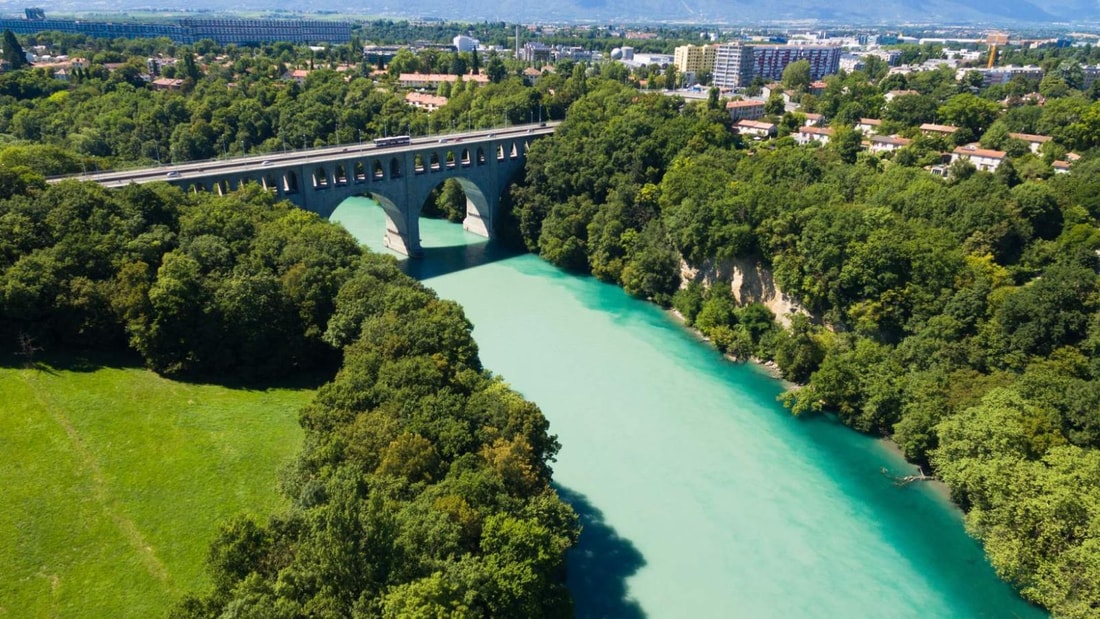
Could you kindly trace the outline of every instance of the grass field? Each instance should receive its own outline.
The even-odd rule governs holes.
[[[264,517],[284,505],[277,491],[277,468],[298,453],[302,438],[296,411],[312,397],[312,388],[247,389],[175,382],[140,368],[90,364],[66,357],[58,365],[27,369],[11,363],[0,365],[0,617],[160,617],[182,593],[207,585],[202,563],[219,522],[242,511]]]

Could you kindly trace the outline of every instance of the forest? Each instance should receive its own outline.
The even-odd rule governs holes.
[[[1067,175],[1053,175],[1044,154],[1020,153],[992,174],[958,163],[947,180],[927,173],[920,140],[891,159],[852,149],[850,141],[838,138],[825,147],[799,147],[788,137],[747,148],[725,129],[723,114],[705,103],[683,105],[662,95],[642,95],[615,82],[589,80],[586,95],[574,103],[554,138],[533,145],[524,184],[514,190],[516,226],[528,248],[557,265],[621,285],[627,292],[676,309],[719,348],[734,356],[775,361],[785,378],[804,385],[783,395],[795,415],[829,413],[856,430],[891,437],[911,460],[929,466],[967,513],[967,528],[982,541],[997,572],[1030,599],[1063,617],[1095,617],[1100,600],[1100,283],[1098,279],[1100,162],[1086,155]],[[1080,97],[1009,109],[1003,116],[971,114],[989,107],[977,96],[950,91],[935,114],[971,122],[976,137],[993,136],[1004,124],[1021,131],[1021,118],[1058,136],[1051,148],[1089,148],[1097,104]],[[805,308],[783,330],[762,304],[736,305],[728,282],[712,277],[733,259],[751,260],[771,269],[778,287]],[[846,100],[826,92],[818,101],[831,111],[881,102],[881,93],[847,89]],[[850,76],[830,77],[830,90],[840,94]],[[917,97],[935,98],[936,85]]]

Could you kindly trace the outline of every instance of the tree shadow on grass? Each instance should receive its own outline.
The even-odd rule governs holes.
[[[31,369],[51,375],[56,375],[61,372],[90,373],[106,368],[123,369],[147,369],[141,356],[131,350],[72,349],[58,347],[34,353],[33,358],[7,351],[0,352],[0,368],[22,368]],[[334,378],[337,368],[334,362],[314,368],[298,370],[281,377],[264,377],[248,379],[230,375],[160,375],[168,380],[195,385],[213,385],[237,390],[260,391],[271,389],[316,389]]]
[[[567,555],[568,586],[575,600],[575,616],[580,619],[614,618],[619,619],[641,619],[646,616],[637,601],[629,597],[626,580],[646,564],[645,559],[631,541],[621,537],[604,520],[603,514],[584,495],[560,486],[554,486],[562,499],[571,505],[578,515],[583,528],[578,543]]]

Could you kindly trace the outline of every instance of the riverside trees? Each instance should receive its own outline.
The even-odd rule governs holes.
[[[632,260],[623,247],[646,234],[673,249],[686,264],[713,278],[737,259],[769,265],[778,286],[808,309],[812,318],[796,317],[786,332],[776,329],[762,305],[734,306],[726,281],[634,288],[634,294],[670,302],[719,347],[741,358],[753,355],[776,361],[784,375],[807,384],[784,399],[797,414],[829,409],[858,430],[892,436],[912,460],[930,464],[968,514],[967,527],[983,541],[993,566],[1028,598],[1066,617],[1095,617],[1100,598],[1093,567],[1100,561],[1100,497],[1095,484],[1100,432],[1100,301],[1098,204],[1093,193],[1100,169],[1095,159],[1082,159],[1068,176],[975,173],[945,181],[919,169],[916,157],[888,162],[862,153],[852,163],[835,148],[802,148],[783,138],[745,155],[716,117],[712,123],[700,105],[673,103],[594,80],[552,139],[540,141],[531,149],[526,186],[516,191],[518,224],[527,245],[552,262],[626,286]],[[950,95],[945,108],[977,135],[995,121],[984,101]],[[674,263],[646,263],[675,282],[680,272]],[[1069,123],[1087,124],[1084,108],[1077,109]],[[1003,122],[1020,123],[1028,115],[1015,113]],[[1064,104],[1040,112],[1039,117],[1057,114]]]

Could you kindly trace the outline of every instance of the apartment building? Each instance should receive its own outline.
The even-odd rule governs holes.
[[[811,80],[820,80],[826,76],[838,72],[841,53],[841,47],[814,45],[752,45],[737,42],[718,46],[715,56],[714,83],[721,88],[743,88],[757,76],[767,80],[777,80],[781,78],[784,70],[789,64],[799,60],[807,60],[810,65]]]
[[[674,63],[681,73],[692,73],[696,75],[700,73],[713,71],[715,64],[717,46],[709,45],[700,46],[689,45],[676,47],[674,51]]]
[[[841,53],[841,48],[833,46],[805,46],[758,46],[753,49],[753,77],[758,75],[766,79],[777,80],[781,78],[784,69],[790,64],[799,60],[807,60],[810,65],[811,80],[820,80],[824,77],[838,72]]]
[[[750,120],[758,119],[764,116],[765,106],[765,102],[757,100],[745,100],[741,101],[729,101],[726,106],[733,122],[745,119]]]
[[[743,88],[751,82],[754,75],[753,70],[754,46],[738,43],[717,46],[715,54],[715,60],[713,78],[714,85],[720,88],[729,89]]]

